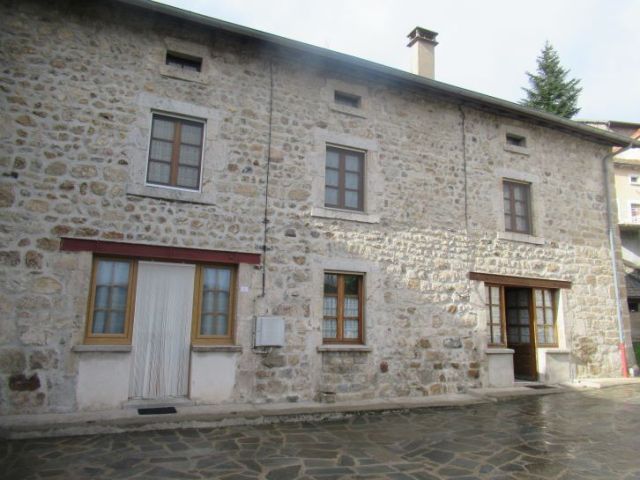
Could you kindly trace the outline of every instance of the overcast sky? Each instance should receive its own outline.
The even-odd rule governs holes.
[[[526,71],[536,71],[536,58],[548,39],[559,53],[562,65],[571,70],[570,77],[580,78],[583,91],[579,100],[580,112],[575,119],[640,121],[640,0],[538,0],[534,2],[519,0],[190,0],[162,0],[163,3],[282,36],[366,59],[403,70],[409,70],[410,56],[406,36],[413,27],[418,26],[439,32],[436,54],[436,80],[515,102],[522,98],[522,87],[527,85]]]

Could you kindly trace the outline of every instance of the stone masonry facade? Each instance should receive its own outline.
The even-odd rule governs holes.
[[[52,3],[0,1],[1,76],[0,183],[0,414],[76,411],[77,354],[72,348],[83,342],[92,254],[60,251],[61,237],[244,252],[262,253],[267,162],[270,158],[264,297],[261,268],[249,266],[243,275],[248,288],[237,300],[247,306],[238,316],[235,341],[241,347],[231,402],[305,401],[330,393],[339,399],[429,395],[459,392],[486,384],[486,332],[482,284],[469,281],[469,271],[572,281],[564,309],[563,333],[576,377],[617,376],[620,369],[612,271],[609,257],[602,161],[610,146],[454,102],[440,96],[252,40],[115,3],[65,1]],[[202,192],[182,192],[143,184],[152,108],[207,119]],[[322,276],[325,269],[365,272],[365,342],[370,351],[321,352]],[[366,213],[346,218],[322,208],[323,151],[328,141],[367,150]],[[503,233],[501,178],[531,180],[535,238],[511,238]],[[285,318],[285,346],[266,353],[252,350],[252,326],[256,315],[278,315]],[[203,55],[202,73],[192,78],[168,73],[163,56],[168,46],[177,44]],[[334,87],[362,96],[362,108],[357,112],[332,105]],[[526,133],[528,151],[516,152],[504,145],[505,128]]]

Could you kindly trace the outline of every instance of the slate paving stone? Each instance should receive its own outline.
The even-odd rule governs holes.
[[[611,479],[640,480],[640,384],[602,390],[533,397],[463,408],[422,409],[401,413],[368,413],[342,420],[222,428],[183,429],[89,436],[7,441],[0,441],[0,478],[25,480],[60,479],[130,479],[315,480],[438,480],[447,479],[536,480]]]

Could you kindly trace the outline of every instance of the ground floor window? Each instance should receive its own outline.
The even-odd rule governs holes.
[[[138,259],[110,257],[95,257],[93,268],[89,299],[85,343],[102,344],[130,344],[131,340],[135,315],[136,296],[149,294],[143,285],[138,285]],[[233,343],[236,272],[235,265],[200,264],[195,266],[195,274],[189,275],[196,286],[193,290],[192,341],[199,344],[216,343]]]
[[[325,272],[324,277],[323,320],[323,339],[325,343],[362,343],[363,335],[363,276],[359,274]]]
[[[504,347],[515,344],[531,344],[535,342],[538,346],[557,346],[557,318],[556,289],[511,287],[507,286],[486,284],[485,300],[487,311],[487,330],[489,346]]]

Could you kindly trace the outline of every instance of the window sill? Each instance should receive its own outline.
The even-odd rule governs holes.
[[[540,245],[544,245],[546,241],[542,238],[531,235],[513,232],[508,232],[498,232],[496,237],[500,240],[514,241],[533,244]]]
[[[195,344],[191,346],[191,351],[197,353],[222,352],[242,352],[242,345],[203,345]]]
[[[331,111],[349,115],[350,116],[356,117],[364,119],[367,118],[366,113],[360,108],[351,107],[334,104],[329,107]]]
[[[509,151],[509,152],[518,154],[528,156],[530,155],[530,151],[528,147],[521,147],[514,145],[506,144],[505,143],[503,147],[505,151]]]
[[[75,345],[71,350],[75,353],[130,353],[132,349],[132,345],[112,345],[84,344],[79,345]]]
[[[202,72],[197,72],[185,71],[179,68],[166,65],[162,65],[160,68],[160,74],[164,77],[186,81],[200,84],[204,85],[206,83],[204,78]]]
[[[325,344],[317,347],[317,351],[322,353],[325,352],[351,352],[368,353],[372,351],[372,347],[365,345],[339,344]]]
[[[380,216],[363,212],[355,212],[324,207],[313,207],[311,211],[311,216],[320,218],[337,219],[365,223],[380,223]]]
[[[207,198],[201,191],[193,191],[182,189],[167,187],[147,185],[128,184],[126,190],[127,195],[155,198],[159,199],[207,205],[212,205],[216,204],[212,200]]]
[[[508,354],[512,355],[514,354],[514,350],[509,348],[501,347],[488,347],[485,354],[490,355]]]

